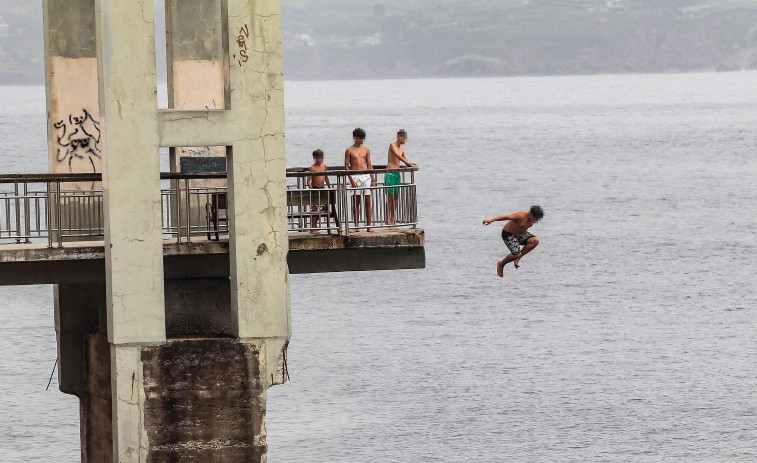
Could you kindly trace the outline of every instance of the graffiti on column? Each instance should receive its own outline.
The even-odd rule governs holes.
[[[100,147],[100,131],[99,124],[86,109],[82,109],[80,114],[70,114],[67,119],[54,123],[54,127],[57,132],[55,139],[56,161],[65,165],[66,169],[72,173],[97,172],[102,155]]]
[[[237,62],[241,66],[249,60],[248,50],[247,43],[247,39],[249,39],[249,28],[247,24],[246,24],[240,28],[238,33],[237,42],[239,49],[239,59],[235,53],[233,57]]]

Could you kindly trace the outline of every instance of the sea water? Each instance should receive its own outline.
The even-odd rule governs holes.
[[[291,382],[268,391],[267,424],[270,462],[757,462],[757,292],[757,154],[757,73],[738,73],[286,83],[288,165],[309,166],[313,149],[324,149],[328,166],[342,165],[353,127],[364,127],[374,164],[385,164],[387,148],[398,128],[408,130],[407,156],[422,167],[417,177],[420,221],[426,232],[426,270],[291,276],[293,335],[288,357]],[[0,287],[0,462],[79,462],[78,400],[58,392],[55,376],[49,391],[44,391],[56,358],[52,287]],[[3,172],[41,172],[47,168],[44,89],[37,87],[1,88],[0,132],[6,142],[1,155]],[[502,224],[483,227],[482,219],[525,209],[539,203],[547,214],[532,230],[542,243],[500,280],[494,266],[507,252],[499,236]]]

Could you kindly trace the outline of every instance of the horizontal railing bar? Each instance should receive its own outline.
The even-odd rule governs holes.
[[[102,174],[98,173],[40,173],[38,174],[0,174],[0,183],[41,183],[54,182],[69,183],[102,181]],[[329,175],[354,175],[411,172],[418,171],[419,167],[402,167],[394,169],[388,169],[384,166],[375,166],[374,170],[345,170],[339,167],[328,168],[326,172]],[[160,172],[160,180],[191,179],[227,179],[227,172],[197,173]],[[292,178],[314,176],[323,176],[323,172],[308,172],[306,168],[288,168],[285,176]]]
[[[345,170],[341,167],[329,167],[325,173],[330,176],[337,176],[373,174],[412,172],[418,171],[420,167],[403,167],[392,169],[386,169],[386,166],[374,166],[374,170]],[[288,168],[285,175],[290,178],[316,176],[323,176],[325,172],[310,172],[305,168]]]

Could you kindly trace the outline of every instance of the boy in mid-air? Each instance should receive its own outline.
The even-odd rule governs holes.
[[[324,173],[327,171],[327,167],[324,163],[324,152],[318,148],[312,154],[315,163],[309,168],[309,172],[320,173]],[[327,175],[319,175],[315,176],[309,176],[307,182],[308,188],[315,189],[323,189],[327,186],[331,189],[331,185]],[[316,214],[311,217],[311,233],[318,233],[317,228],[319,222],[320,216]],[[313,205],[310,212],[322,212],[328,210],[327,206],[323,205],[324,206]],[[318,199],[320,203],[324,199],[319,197]]]
[[[385,173],[385,185],[391,187],[387,189],[387,225],[396,225],[396,213],[398,198],[401,182],[401,174],[397,172]],[[417,167],[417,164],[411,163],[407,157],[403,146],[407,140],[407,133],[403,128],[397,132],[397,140],[391,143],[389,147],[386,169],[396,169],[400,168],[400,162],[404,162],[408,166],[413,166]]]
[[[488,225],[496,221],[508,221],[503,228],[502,234],[502,238],[511,253],[506,256],[504,260],[498,262],[497,267],[497,273],[499,277],[503,277],[503,270],[505,265],[510,262],[514,261],[514,266],[518,269],[521,258],[535,248],[539,243],[539,239],[527,230],[544,217],[544,213],[541,207],[536,205],[531,207],[529,212],[524,211],[483,220],[483,225]],[[522,251],[520,246],[523,246]]]

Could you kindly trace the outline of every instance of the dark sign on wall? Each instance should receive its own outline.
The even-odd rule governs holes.
[[[226,157],[180,157],[180,173],[221,173],[226,172],[227,166]]]

